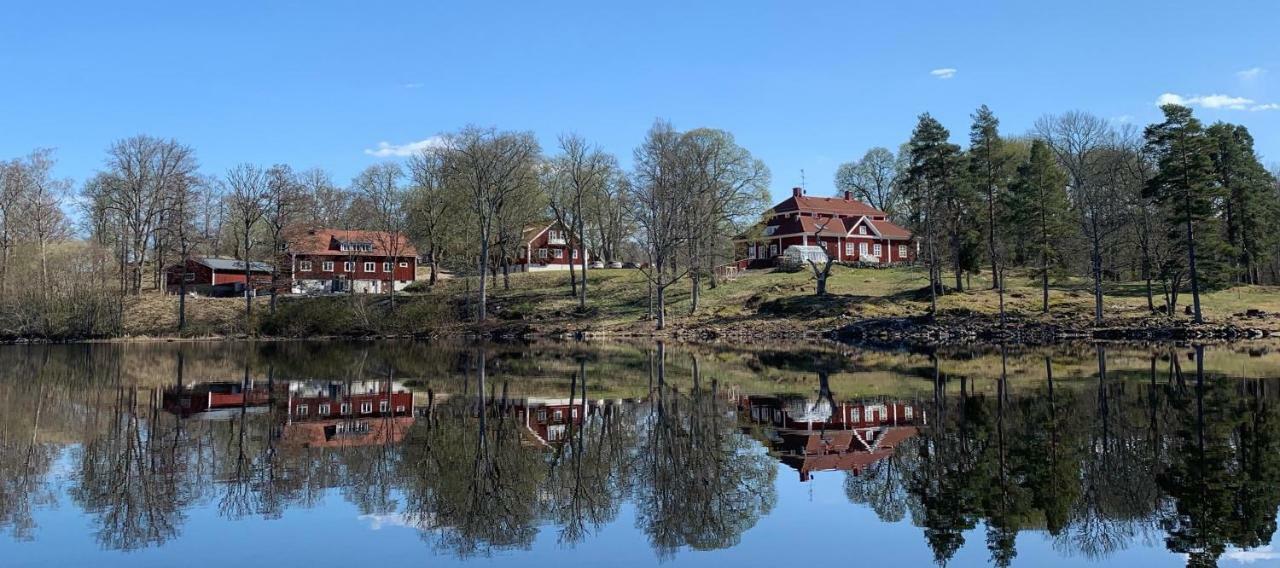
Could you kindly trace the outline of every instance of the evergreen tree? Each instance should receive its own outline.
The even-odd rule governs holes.
[[[1274,243],[1273,232],[1266,230],[1265,223],[1280,212],[1273,187],[1275,181],[1259,161],[1253,147],[1253,138],[1244,126],[1218,122],[1206,129],[1211,147],[1210,151],[1215,178],[1225,198],[1222,211],[1226,238],[1231,248],[1231,258],[1238,278],[1245,283],[1259,283],[1260,269]]]
[[[1002,282],[1000,269],[1001,255],[997,245],[996,227],[1001,215],[1001,204],[1008,182],[1009,154],[1005,150],[1005,144],[998,131],[999,121],[986,105],[982,105],[972,116],[973,122],[971,126],[968,171],[971,184],[985,201],[985,225],[988,256],[992,272],[992,289],[999,288]]]
[[[1214,204],[1220,193],[1215,181],[1209,141],[1199,120],[1193,117],[1191,109],[1173,104],[1160,107],[1165,115],[1165,122],[1148,126],[1144,133],[1148,146],[1157,158],[1160,171],[1147,183],[1146,194],[1164,209],[1168,227],[1180,250],[1185,253],[1193,301],[1193,318],[1196,323],[1203,323],[1200,301],[1202,267],[1208,287],[1221,283],[1214,280],[1223,272],[1207,265],[1215,262],[1222,249],[1216,221]]]
[[[909,221],[917,233],[924,235],[929,268],[929,280],[931,292],[931,313],[937,313],[936,295],[940,282],[940,266],[938,262],[938,225],[947,225],[949,198],[958,191],[957,175],[960,164],[960,147],[949,142],[949,132],[935,119],[927,113],[921,115],[907,147],[909,161],[904,184],[904,199],[910,212]]]
[[[1051,268],[1062,265],[1064,244],[1070,236],[1071,222],[1066,176],[1057,165],[1051,150],[1043,141],[1037,140],[1032,143],[1029,159],[1018,167],[1016,176],[1004,200],[1005,222],[1014,241],[1023,244],[1037,263],[1037,271],[1042,285],[1043,311],[1049,312],[1049,275]]]

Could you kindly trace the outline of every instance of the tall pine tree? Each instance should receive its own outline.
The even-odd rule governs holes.
[[[1210,156],[1210,142],[1199,120],[1193,117],[1190,108],[1171,104],[1160,107],[1166,116],[1164,122],[1148,126],[1144,132],[1148,147],[1156,157],[1159,170],[1146,185],[1146,194],[1164,210],[1170,235],[1185,255],[1193,300],[1193,318],[1196,323],[1203,323],[1200,297],[1203,275],[1210,278],[1205,284],[1220,284],[1221,271],[1214,265],[1222,250],[1214,203],[1221,193],[1215,181],[1213,163]]]
[[[937,311],[936,297],[941,278],[938,247],[939,227],[947,227],[949,197],[958,191],[958,173],[961,159],[960,148],[949,142],[949,132],[935,119],[927,113],[921,115],[907,147],[909,164],[903,185],[904,199],[910,211],[910,223],[918,234],[924,234],[928,263],[931,306],[931,315]]]
[[[1253,148],[1253,138],[1244,126],[1218,122],[1206,129],[1215,177],[1224,197],[1222,215],[1227,242],[1231,248],[1231,258],[1238,280],[1254,285],[1259,282],[1261,266],[1269,256],[1275,241],[1275,232],[1267,230],[1266,224],[1280,214],[1272,176],[1260,162]]]
[[[1061,265],[1063,251],[1072,229],[1066,175],[1058,166],[1050,148],[1042,140],[1034,140],[1031,145],[1030,154],[1026,161],[1018,167],[1016,176],[1004,200],[1004,221],[1013,240],[1023,244],[1037,263],[1037,272],[1041,283],[1044,313],[1049,312],[1049,276],[1051,269]]]
[[[971,117],[973,121],[970,130],[970,146],[968,152],[968,172],[971,185],[985,201],[984,228],[988,255],[992,273],[992,289],[1000,289],[1002,281],[1001,266],[1003,259],[997,243],[997,222],[1001,216],[1002,196],[1007,189],[1010,159],[998,130],[999,121],[986,105],[982,105]]]

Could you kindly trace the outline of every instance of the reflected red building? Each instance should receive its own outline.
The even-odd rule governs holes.
[[[753,423],[767,426],[770,450],[784,463],[796,469],[802,481],[808,481],[815,471],[847,471],[858,474],[876,462],[891,456],[899,444],[917,434],[916,423],[924,424],[926,418],[914,405],[898,402],[834,402],[821,399],[814,401],[762,396],[742,396],[737,399],[738,412]]]

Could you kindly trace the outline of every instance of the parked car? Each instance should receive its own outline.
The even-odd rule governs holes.
[[[625,267],[623,266],[625,265],[621,262],[615,261],[609,263],[609,268],[618,269]]]
[[[590,268],[595,269],[600,269],[605,267],[605,266],[604,262],[600,261],[592,261],[589,265]]]
[[[632,269],[639,268],[639,267],[636,263],[632,262],[624,262],[626,263],[621,263],[621,268],[627,268]]]

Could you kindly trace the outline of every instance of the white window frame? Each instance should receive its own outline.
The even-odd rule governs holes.
[[[393,263],[391,262],[383,262],[383,272],[385,272],[389,273],[393,271]]]
[[[579,251],[577,248],[573,248],[572,250],[571,248],[571,255],[572,259],[577,260],[579,257]]]
[[[395,412],[398,413],[402,413],[406,411],[406,407],[403,405],[397,405],[395,408]]]
[[[390,402],[387,400],[380,400],[379,403],[379,412],[384,413],[388,412],[390,408]]]
[[[868,243],[864,241],[859,243],[859,255],[868,255]]]
[[[372,261],[365,261],[363,264],[364,272],[368,273],[372,273],[376,272],[377,263]]]
[[[750,243],[747,247],[747,259],[756,259],[756,245]]]
[[[564,257],[564,250],[559,248],[555,249],[553,249],[553,255],[555,259],[563,259]]]
[[[399,267],[402,268],[408,268],[410,264],[406,261],[402,261],[400,262],[399,263]]]
[[[344,272],[355,272],[355,261],[344,261],[343,268]]]
[[[312,262],[308,260],[304,260],[299,262],[299,269],[302,271],[308,271],[308,272],[312,270]]]
[[[908,249],[907,245],[898,245],[899,253],[899,258],[904,259],[908,257]]]
[[[318,407],[318,414],[322,416],[327,416],[331,413],[331,408],[329,404],[319,404]]]
[[[778,243],[771,243],[769,246],[770,257],[777,256],[778,252]]]
[[[873,255],[879,258],[882,254],[882,245],[879,243],[875,243],[873,246]]]
[[[300,417],[307,416],[309,412],[309,408],[307,404],[300,404],[295,407],[295,414]]]
[[[373,407],[372,402],[368,401],[361,402],[360,411],[361,414],[371,414]]]
[[[855,244],[852,242],[846,242],[845,251],[845,256],[852,256],[855,252]]]
[[[350,403],[341,403],[340,408],[340,415],[350,415],[352,407]]]
[[[537,257],[540,259],[544,259],[548,258],[548,249],[544,248],[538,248],[537,251]]]
[[[322,271],[327,272],[334,272],[334,265],[335,265],[333,261],[323,261],[322,264]]]
[[[860,235],[866,235],[867,233],[867,229],[865,225],[861,225],[858,227],[858,231]]]

